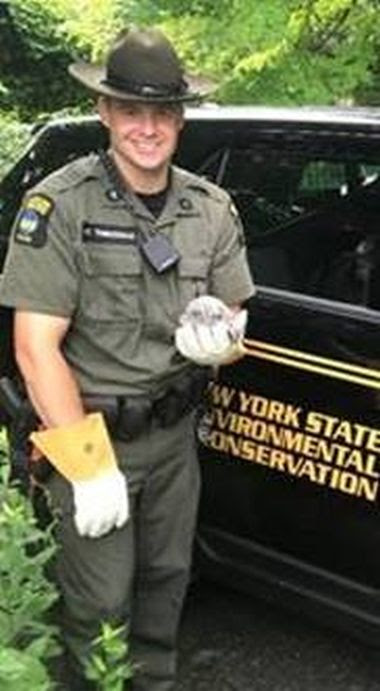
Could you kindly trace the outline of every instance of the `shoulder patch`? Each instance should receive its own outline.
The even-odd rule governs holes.
[[[47,238],[47,222],[54,207],[54,203],[52,199],[46,195],[39,193],[32,195],[26,200],[21,209],[17,218],[14,237],[15,241],[21,244],[36,248],[41,248],[46,244]]]

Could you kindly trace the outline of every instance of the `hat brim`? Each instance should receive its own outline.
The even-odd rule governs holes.
[[[151,102],[156,102],[191,103],[204,100],[209,93],[215,89],[215,86],[209,81],[200,77],[185,75],[185,79],[188,85],[188,90],[182,94],[165,95],[149,94],[136,94],[113,88],[106,83],[106,71],[105,67],[82,62],[71,64],[68,69],[70,74],[90,90],[98,94],[128,101]]]

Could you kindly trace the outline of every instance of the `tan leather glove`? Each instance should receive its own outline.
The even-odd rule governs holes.
[[[183,356],[199,365],[214,366],[232,363],[244,355],[245,351],[243,344],[243,339],[247,321],[247,310],[241,310],[237,312],[232,310],[220,300],[212,296],[205,295],[194,299],[189,304],[180,319],[180,326],[176,329],[175,336],[176,347]]]
[[[78,532],[81,536],[94,538],[102,536],[114,528],[121,528],[129,518],[129,506],[126,479],[119,469],[108,432],[101,413],[91,413],[79,422],[70,425],[32,433],[30,438],[35,445],[49,460],[56,469],[72,484],[74,497],[75,512],[74,519]]]

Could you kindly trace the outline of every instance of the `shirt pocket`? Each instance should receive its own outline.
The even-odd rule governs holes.
[[[129,247],[127,251],[119,247],[111,248],[102,246],[102,248],[95,247],[86,250],[83,257],[83,279],[81,295],[81,314],[90,319],[106,322],[116,322],[137,321],[141,316],[140,304],[142,273],[141,258],[137,248]]]
[[[206,294],[208,290],[208,270],[209,266],[206,258],[182,258],[178,267],[179,290],[180,298],[180,311],[182,312],[190,301],[198,296]]]

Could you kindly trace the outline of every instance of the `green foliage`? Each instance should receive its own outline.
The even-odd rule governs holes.
[[[46,577],[45,570],[55,551],[54,541],[49,531],[41,531],[37,525],[29,501],[14,487],[10,485],[7,479],[7,470],[3,467],[1,471],[0,498],[0,688],[4,691],[47,691],[51,686],[46,666],[47,660],[58,652],[55,627],[48,622],[48,612],[58,596],[55,587]]]
[[[217,14],[184,12],[182,16],[170,15],[161,24],[177,44],[186,62],[195,73],[205,73],[213,76],[219,87],[215,95],[217,100],[225,102],[272,104],[349,103],[365,93],[368,99],[376,91],[370,86],[375,84],[379,62],[377,57],[380,40],[380,15],[375,0],[249,0],[233,0],[225,10]]]
[[[39,112],[49,113],[77,107],[86,112],[91,106],[91,96],[67,74],[68,63],[81,57],[94,61],[102,60],[112,39],[121,29],[130,24],[159,26],[171,37],[190,72],[212,78],[219,88],[211,98],[224,102],[276,104],[379,102],[380,66],[379,54],[380,38],[380,17],[377,0],[221,0],[217,3],[212,0],[54,0],[53,4],[42,0],[12,0],[8,5],[8,13],[0,12],[0,66],[1,70],[0,107],[19,114],[25,120],[35,119]]]
[[[0,691],[51,691],[53,684],[49,677],[47,661],[60,652],[56,627],[49,622],[49,613],[58,596],[56,588],[46,576],[46,569],[54,555],[56,547],[51,531],[38,528],[29,500],[19,493],[18,489],[7,482],[8,470],[1,462],[7,454],[6,431],[3,427],[0,431]],[[123,691],[125,681],[133,677],[135,667],[129,659],[129,647],[124,627],[115,627],[108,623],[103,623],[100,636],[93,642],[93,654],[88,664],[87,677],[95,682],[98,691]]]
[[[70,101],[84,99],[83,92],[67,73],[67,65],[74,60],[76,46],[67,36],[63,39],[61,31],[61,25],[64,18],[55,3],[46,3],[39,0],[13,0],[8,4],[3,6],[3,12],[0,18],[0,37],[1,45],[0,62],[1,74],[0,107],[4,110],[17,110],[21,118],[33,117],[39,110],[51,111],[66,106]]]
[[[153,0],[93,0],[56,0],[51,7],[43,0],[27,0],[27,2],[34,4],[39,12],[49,14],[50,31],[54,31],[57,42],[72,58],[80,56],[95,62],[103,57],[115,35],[127,25],[135,24],[140,25],[156,23],[163,13]],[[17,0],[23,4],[25,0]]]
[[[117,32],[122,28],[123,24],[118,12],[118,2],[111,2],[107,0],[56,0],[56,4],[60,9],[61,13],[64,18],[60,28],[61,39],[75,45],[78,53],[82,56],[95,61],[103,55],[110,42]]]
[[[181,17],[183,15],[198,16],[219,17],[224,14],[228,13],[231,6],[231,0],[219,0],[219,2],[215,2],[215,0],[156,0],[155,5],[156,11],[158,11],[158,16],[171,16],[175,18]]]
[[[134,666],[129,659],[129,646],[125,634],[125,627],[114,627],[108,623],[103,623],[102,627],[101,634],[94,642],[94,651],[87,668],[86,678],[95,682],[98,691],[123,691],[125,681],[132,679],[134,672]]]
[[[0,682],[2,691],[34,691],[50,691],[51,685],[45,666],[35,654],[35,650],[30,645],[29,649],[25,649],[21,651],[11,647],[0,647]]]
[[[282,38],[284,26],[289,18],[291,5],[283,0],[235,0],[216,16],[200,14],[196,15],[184,14],[180,17],[166,19],[162,26],[178,47],[186,63],[193,72],[213,76],[221,86],[218,93],[219,100],[231,100],[225,86],[231,82],[225,75],[231,75],[241,62],[247,58],[276,45]],[[238,91],[245,87],[241,84]]]
[[[8,452],[8,448],[7,431],[5,427],[1,428],[0,426],[0,466],[2,461],[2,460],[6,458]]]
[[[0,129],[1,133],[0,144],[0,178],[2,178],[19,157],[29,140],[31,135],[31,127],[19,121],[16,115],[8,113],[4,114],[0,113]]]

